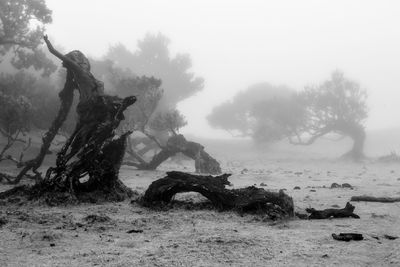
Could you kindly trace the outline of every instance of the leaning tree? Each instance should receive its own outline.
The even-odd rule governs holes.
[[[83,198],[91,194],[94,198],[104,197],[108,199],[119,200],[123,199],[131,194],[131,190],[119,180],[118,175],[125,151],[127,136],[132,132],[127,132],[120,135],[116,135],[116,130],[124,117],[123,112],[136,101],[136,97],[130,96],[123,98],[104,94],[103,83],[95,78],[90,71],[90,64],[87,58],[79,51],[73,51],[65,55],[57,51],[45,36],[45,41],[50,52],[62,61],[67,73],[64,89],[60,93],[61,104],[60,110],[48,132],[43,136],[44,144],[48,145],[47,140],[52,139],[64,121],[70,109],[74,89],[79,91],[79,102],[77,106],[78,121],[73,132],[57,155],[56,166],[48,168],[44,178],[38,172],[36,184],[28,190],[30,195],[36,197],[45,197],[46,201],[55,202],[65,201],[64,197]],[[43,154],[39,154],[37,158],[33,159],[31,164],[26,164],[24,168],[37,168],[36,164],[41,163]],[[26,187],[18,187],[13,190],[26,190]],[[40,152],[48,151],[43,145]]]
[[[295,95],[294,91],[284,86],[274,86],[268,83],[261,83],[250,86],[247,89],[236,94],[232,100],[221,104],[215,107],[207,117],[208,121],[212,127],[225,130],[235,136],[244,137],[250,137],[257,143],[277,141],[285,137],[287,133],[287,127],[295,125],[302,113],[301,109],[295,100]]]
[[[352,149],[344,155],[344,157],[358,160],[364,157],[364,152],[363,152],[366,135],[364,125],[365,120],[368,116],[367,97],[366,91],[360,87],[359,83],[346,78],[341,71],[336,71],[331,74],[331,79],[326,81],[318,86],[307,87],[299,96],[299,100],[305,108],[306,116],[303,124],[295,129],[289,139],[292,144],[301,145],[310,145],[323,136],[333,133],[352,138],[354,143]]]
[[[122,97],[132,95],[137,96],[137,102],[125,112],[125,120],[121,123],[120,130],[124,131],[128,130],[134,132],[128,140],[125,164],[144,170],[155,170],[161,164],[168,159],[180,153],[194,160],[196,172],[217,174],[221,172],[218,162],[209,155],[200,144],[186,140],[183,135],[179,134],[179,130],[187,124],[185,117],[176,109],[176,97],[174,101],[168,100],[168,105],[165,104],[165,96],[171,93],[164,86],[164,80],[159,79],[152,76],[139,76],[129,68],[123,69],[117,62],[108,59],[104,60],[91,60],[93,67],[93,73],[102,78],[111,92]],[[184,75],[179,79],[189,80]],[[128,53],[127,58],[133,55]],[[125,64],[132,61],[130,58]],[[184,69],[179,70],[184,74]],[[179,88],[180,92],[185,88]]]
[[[126,120],[125,118],[120,129],[133,131],[134,139],[128,138],[128,144],[127,148],[128,160],[124,161],[125,164],[144,170],[154,170],[161,164],[168,159],[180,153],[194,160],[196,172],[203,173],[219,174],[221,170],[218,162],[207,153],[202,145],[195,142],[189,141],[181,134],[179,134],[179,129],[187,124],[184,118],[177,109],[172,108],[168,110],[160,109],[159,104],[163,96],[163,91],[161,88],[161,81],[152,77],[139,77],[114,68],[110,79],[108,79],[117,94],[122,96],[133,94],[137,96],[137,103],[126,111]],[[151,149],[155,154],[150,158],[145,156]]]

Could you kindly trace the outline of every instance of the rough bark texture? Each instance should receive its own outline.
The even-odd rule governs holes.
[[[334,209],[316,210],[313,208],[309,208],[305,210],[310,214],[308,218],[311,219],[328,219],[332,217],[335,218],[346,218],[344,217],[360,218],[359,216],[353,213],[355,208],[355,207],[348,202],[347,203],[344,209]]]
[[[351,197],[351,201],[357,201],[374,202],[389,203],[400,202],[400,197],[377,197],[362,195],[364,196],[355,196]]]
[[[229,174],[224,174],[215,177],[209,176],[194,175],[186,173],[173,171],[175,172],[168,172],[167,176],[152,183],[146,191],[142,199],[142,203],[146,206],[153,207],[159,206],[162,203],[170,202],[175,194],[185,192],[197,192],[209,199],[214,206],[220,210],[236,210],[240,212],[245,212],[265,214],[269,216],[273,219],[285,217],[292,217],[294,214],[294,207],[292,198],[286,194],[282,190],[278,192],[271,192],[253,186],[240,189],[226,189],[225,186],[230,184],[228,180]]]
[[[217,174],[221,174],[221,169],[219,163],[205,151],[204,152],[204,147],[200,144],[195,142],[187,141],[183,135],[174,135],[168,139],[166,145],[162,147],[161,151],[154,156],[150,162],[146,162],[141,159],[139,163],[131,162],[126,162],[125,164],[137,167],[138,169],[149,170],[154,170],[161,164],[169,158],[175,155],[179,152],[192,159],[195,160],[195,165],[196,173]],[[139,158],[136,154],[135,158]]]
[[[119,171],[125,151],[127,137],[130,132],[117,136],[114,132],[124,118],[123,111],[137,100],[134,96],[122,99],[114,96],[104,95],[103,84],[94,78],[90,71],[90,64],[86,57],[79,51],[73,51],[65,56],[57,52],[45,36],[45,38],[49,51],[63,61],[63,65],[71,75],[67,75],[66,87],[71,88],[73,83],[79,91],[80,99],[77,109],[78,121],[74,131],[57,155],[56,166],[48,169],[45,178],[39,181],[29,190],[31,198],[43,198],[50,204],[64,203],[67,198],[82,199],[89,197],[89,200],[101,198],[109,200],[121,200],[131,195],[132,191],[123,184],[118,178]],[[65,112],[59,115],[60,119],[55,121],[54,130],[50,129],[49,134],[44,138],[51,139],[62,123],[66,116]],[[48,149],[41,147],[46,151]]]

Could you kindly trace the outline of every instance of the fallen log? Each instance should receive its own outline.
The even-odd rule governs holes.
[[[374,202],[389,203],[400,202],[400,197],[395,198],[391,197],[376,197],[364,195],[362,196],[353,196],[351,197],[351,201],[357,201]]]
[[[344,209],[332,209],[316,210],[313,208],[307,208],[306,211],[310,214],[308,218],[311,219],[328,219],[332,217],[335,218],[346,218],[344,217],[360,218],[359,216],[353,213],[355,208],[355,207],[348,202],[347,203]]]
[[[273,219],[285,217],[292,217],[294,214],[294,206],[292,198],[281,190],[278,192],[272,192],[252,186],[239,189],[226,189],[225,186],[231,184],[228,180],[229,174],[224,174],[217,176],[211,176],[195,175],[182,172],[173,171],[167,172],[167,176],[153,182],[146,191],[141,201],[144,206],[151,207],[156,207],[166,203],[170,202],[174,195],[178,193],[189,192],[198,192],[211,201],[212,205],[220,210],[235,210],[240,212],[265,214]]]
[[[359,241],[363,240],[364,238],[362,234],[354,233],[341,233],[338,235],[337,236],[334,232],[332,235],[333,239],[340,241],[344,241],[348,242],[352,240]]]

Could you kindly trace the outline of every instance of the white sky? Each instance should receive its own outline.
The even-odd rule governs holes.
[[[182,103],[179,107],[190,123],[182,132],[203,136],[224,137],[226,133],[210,129],[204,117],[211,112],[212,107],[230,98],[237,92],[252,84],[265,81],[274,84],[285,84],[298,90],[309,84],[318,83],[327,78],[333,70],[338,68],[344,71],[347,76],[361,83],[369,91],[370,115],[366,125],[370,130],[400,126],[400,1],[378,0],[313,0],[274,1],[194,0],[141,0],[137,1],[125,0],[47,0],[49,8],[53,10],[53,24],[48,27],[48,32],[56,43],[68,50],[78,49],[90,56],[98,57],[104,54],[110,45],[121,42],[134,51],[136,47],[137,40],[142,39],[147,32],[161,32],[170,38],[172,51],[190,53],[193,63],[193,69],[196,74],[205,78],[205,87],[202,92]]]

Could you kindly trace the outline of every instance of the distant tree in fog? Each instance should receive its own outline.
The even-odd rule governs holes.
[[[190,70],[192,66],[190,55],[177,53],[173,58],[169,49],[170,40],[165,36],[159,33],[155,35],[151,34],[147,34],[144,39],[138,42],[138,49],[133,53],[121,44],[110,48],[109,52],[105,56],[105,58],[113,61],[119,66],[123,68],[128,68],[134,73],[139,76],[144,75],[150,77],[152,76],[162,81],[162,86],[164,90],[164,94],[159,104],[160,109],[168,110],[176,107],[177,103],[189,97],[202,90],[204,81],[202,77],[198,77]]]
[[[364,157],[363,150],[366,136],[365,132],[364,123],[368,115],[368,108],[366,103],[367,97],[366,91],[360,87],[359,83],[353,81],[346,78],[343,73],[339,71],[332,72],[330,79],[317,86],[312,86],[308,87],[300,94],[299,99],[305,108],[306,114],[304,123],[293,132],[293,137],[290,138],[291,144],[310,145],[323,136],[330,133],[334,133],[352,138],[354,142],[352,149],[344,156],[356,159]]]
[[[274,141],[278,141],[286,137],[291,135],[292,132],[303,124],[305,120],[305,108],[299,100],[298,94],[293,92],[291,95],[283,97],[284,96],[277,97],[256,103],[252,108],[251,113],[252,117],[254,117],[256,122],[253,132],[253,139],[258,143]]]
[[[184,127],[187,123],[187,122],[184,117],[179,111],[175,109],[171,109],[171,110],[164,112],[160,112],[156,113],[153,119],[150,124],[150,128],[156,131],[162,132],[164,131],[168,131],[175,135],[177,135],[178,132],[180,128]]]
[[[7,54],[11,54],[11,62],[13,66],[19,69],[32,67],[36,70],[43,70],[43,75],[49,75],[56,70],[56,66],[39,47],[44,31],[44,25],[52,22],[51,11],[48,9],[44,0],[2,0],[0,3],[0,62],[4,61]]]
[[[214,108],[212,112],[207,118],[212,127],[225,130],[236,136],[250,137],[257,142],[269,142],[282,139],[288,135],[288,128],[295,127],[302,114],[301,109],[297,104],[295,99],[296,95],[294,91],[284,86],[273,86],[267,83],[262,83],[251,86],[247,90],[237,93],[232,100],[224,103]]]

